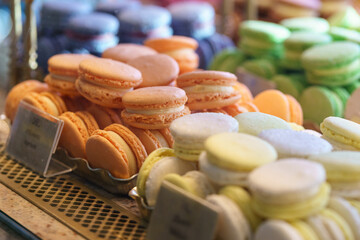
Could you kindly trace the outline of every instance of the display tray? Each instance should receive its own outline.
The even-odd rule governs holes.
[[[58,148],[53,157],[53,158],[66,164],[71,167],[76,174],[97,185],[110,192],[114,194],[118,194],[127,195],[132,188],[136,186],[137,176],[138,174],[133,175],[131,178],[126,179],[122,179],[113,177],[109,171],[104,169],[96,168],[91,168],[88,162],[84,159],[80,158],[76,158],[70,157],[66,150],[62,148]]]
[[[145,199],[140,196],[137,191],[137,187],[135,187],[129,192],[129,196],[136,201],[137,205],[141,215],[145,221],[150,221],[151,214],[154,209],[154,207],[151,207],[146,204]]]

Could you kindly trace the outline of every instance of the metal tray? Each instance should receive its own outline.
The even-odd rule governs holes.
[[[81,158],[74,158],[69,156],[66,150],[62,148],[58,148],[53,157],[53,158],[66,164],[73,168],[73,171],[78,175],[97,185],[114,194],[118,194],[127,195],[132,188],[136,186],[137,176],[138,174],[133,175],[131,178],[126,179],[122,179],[113,177],[109,171],[103,169],[97,168],[91,168],[86,160]]]
[[[150,221],[151,214],[154,209],[154,207],[151,207],[147,205],[144,199],[140,196],[139,195],[137,191],[137,187],[135,187],[129,192],[129,196],[136,201],[137,205],[141,215],[145,221]]]

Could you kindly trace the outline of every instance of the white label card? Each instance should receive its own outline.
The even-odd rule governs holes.
[[[56,173],[49,174],[50,166],[50,162],[54,170],[55,167],[57,173],[62,172],[61,173],[69,171],[66,166],[51,163],[53,153],[55,152],[57,145],[63,126],[63,121],[26,103],[26,102],[21,101],[19,105],[17,113],[11,128],[10,135],[7,142],[6,148],[6,152],[11,156],[28,167],[44,176],[57,175]]]
[[[211,240],[215,238],[216,228],[219,215],[218,210],[211,204],[205,200],[194,196],[168,182],[164,181],[162,184],[158,197],[156,205],[151,217],[148,229],[147,239],[152,240],[166,239],[167,240]]]

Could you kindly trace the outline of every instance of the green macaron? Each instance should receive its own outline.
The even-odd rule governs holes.
[[[328,34],[306,31],[299,31],[293,33],[284,41],[285,53],[284,58],[281,65],[287,69],[300,70],[302,69],[301,60],[302,53],[307,49],[316,45],[326,44],[331,43],[332,39]]]
[[[355,81],[357,82],[354,82],[350,84],[345,86],[345,89],[349,92],[350,96],[356,89],[360,87],[360,83],[359,81]]]
[[[242,66],[245,70],[253,74],[263,78],[266,79],[270,80],[273,76],[277,74],[277,68],[274,62],[274,61],[264,58],[262,59],[256,59],[245,61]]]
[[[328,20],[331,26],[335,26],[340,27],[351,29],[356,29],[360,28],[360,16],[357,11],[353,7],[349,6],[348,7],[344,9],[339,11],[335,14],[331,16]]]
[[[298,31],[304,31],[302,30],[308,31],[322,33],[326,33],[329,29],[329,24],[325,19],[316,17],[300,17],[296,18],[292,18],[286,19],[281,21],[280,24],[286,27],[291,31],[293,32]]]
[[[319,86],[313,86],[304,90],[300,98],[300,103],[303,109],[304,119],[315,123],[320,124],[326,117],[331,116],[335,116],[342,117],[344,109],[343,107],[343,103],[339,96],[328,88]]]
[[[328,86],[340,86],[347,85],[358,80],[360,77],[360,45],[346,41],[341,41],[312,47],[304,52],[301,59],[304,69],[305,67],[308,83]]]
[[[240,48],[247,54],[254,57],[267,56],[281,57],[283,51],[282,42],[290,35],[290,31],[286,28],[278,24],[261,21],[253,20],[249,20],[242,23],[240,27],[240,32],[241,40],[239,44]]]
[[[297,99],[298,99],[305,88],[306,81],[305,80],[305,76],[302,74],[292,74],[284,75],[280,74],[282,75],[277,75],[270,79],[276,83],[276,88],[282,92],[286,94],[287,94],[291,95]]]
[[[341,41],[345,40],[357,43],[359,44],[360,42],[360,33],[354,30],[344,28],[340,27],[331,27],[329,33],[335,42],[336,41]]]
[[[236,72],[237,67],[239,67],[245,59],[245,55],[244,54],[241,50],[237,49],[226,49],[217,54],[213,59],[209,67],[209,70],[213,70],[229,72],[234,73]]]

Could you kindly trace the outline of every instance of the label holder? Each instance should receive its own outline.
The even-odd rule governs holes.
[[[147,235],[147,239],[152,240],[162,239],[173,240],[211,240],[215,238],[216,234],[217,225],[219,217],[219,212],[218,208],[205,200],[198,197],[194,196],[180,188],[168,182],[163,181],[158,196],[156,205],[154,211],[152,212]]]
[[[55,117],[23,101],[21,101],[18,107],[17,113],[11,128],[10,134],[6,144],[6,152],[15,159],[45,177],[51,177],[67,173],[73,170],[71,167],[52,157],[53,154],[56,150],[60,137],[64,123],[61,119]]]

